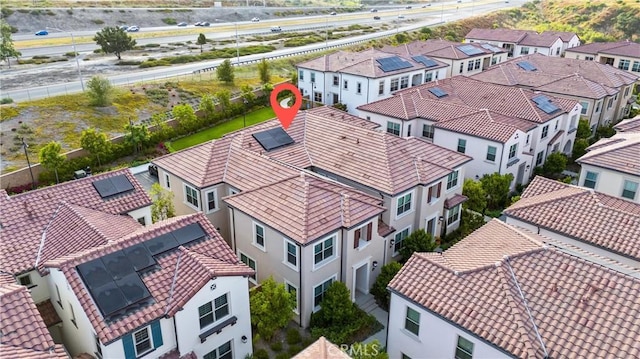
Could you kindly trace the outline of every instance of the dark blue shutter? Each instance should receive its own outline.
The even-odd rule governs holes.
[[[154,348],[157,348],[163,345],[162,333],[161,329],[160,322],[159,320],[154,322],[151,325],[152,335],[154,346]]]
[[[128,359],[135,359],[136,357],[134,345],[133,340],[133,335],[125,335],[122,339],[123,346],[124,348],[125,358]]]

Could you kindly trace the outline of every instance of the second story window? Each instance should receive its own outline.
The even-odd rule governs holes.
[[[362,84],[359,82],[357,82],[356,88],[356,92],[357,94],[361,94],[362,92]]]
[[[265,245],[265,230],[263,226],[256,224],[254,224],[254,245],[255,245],[264,249]]]
[[[398,136],[400,135],[400,124],[391,122],[387,122],[387,132]]]
[[[474,344],[470,341],[460,336],[458,336],[457,346],[456,347],[455,358],[458,359],[472,359],[473,355],[473,352]]]
[[[135,348],[137,356],[140,356],[147,352],[149,352],[152,348],[151,338],[149,334],[149,329],[150,328],[146,327],[134,333],[135,343]]]
[[[545,125],[542,129],[541,135],[541,139],[543,139],[547,137],[548,136],[548,132],[549,126],[547,125]]]
[[[460,74],[463,73],[464,69],[464,62],[462,62],[460,63],[459,72]]]
[[[214,299],[214,301],[206,303],[198,308],[199,316],[200,330],[215,322],[223,318],[229,314],[229,307],[227,293]]]
[[[594,189],[596,188],[598,174],[594,172],[587,171],[585,177],[583,184],[584,187],[586,187]]]
[[[358,248],[362,245],[364,245],[372,239],[372,223],[368,223],[367,225],[359,228],[354,231],[354,248]]]
[[[208,214],[217,210],[217,192],[215,189],[210,191],[206,192],[205,196],[206,198],[206,208]]]
[[[315,245],[314,246],[314,264],[318,265],[329,260],[333,258],[335,253],[334,248],[335,235],[328,238]]]
[[[513,144],[512,146],[511,144],[509,151],[509,155],[508,159],[510,160],[514,158],[515,158],[516,154],[517,154],[517,150],[518,144]]]
[[[438,183],[432,186],[430,186],[428,190],[427,203],[431,203],[439,198],[440,198],[441,192],[441,182]]]
[[[461,153],[465,153],[466,149],[466,140],[464,139],[458,139],[457,151]]]
[[[300,70],[299,73],[299,77],[298,75],[299,81],[304,81],[304,71]]]
[[[348,80],[344,80],[343,83],[343,89],[348,90]]]
[[[588,102],[582,101],[580,103],[581,107],[582,105],[581,113],[582,115],[586,115],[588,111]],[[598,111],[595,112],[599,112],[599,108],[598,107]]]
[[[429,125],[425,124],[424,123],[423,128],[422,136],[426,138],[433,139],[434,137],[434,129],[433,125]]]
[[[383,95],[384,93],[384,81],[380,81],[379,84],[379,89],[378,93],[379,95]]]
[[[420,313],[413,309],[409,307],[407,307],[407,309],[405,321],[405,329],[417,336],[418,334],[419,336],[420,322]]]
[[[399,87],[399,79],[397,78],[393,78],[395,79],[391,79],[390,91],[397,91]]]
[[[630,180],[625,180],[624,183],[623,190],[621,196],[624,198],[626,198],[634,201],[638,190],[639,184],[638,182],[628,181]]]
[[[333,85],[335,86],[339,86],[339,77],[336,75],[334,75],[333,78]]]
[[[400,88],[403,89],[407,88],[409,84],[409,77],[407,76],[402,76],[400,80]]]
[[[312,72],[310,74],[311,83],[315,83],[316,77],[315,78],[315,74],[316,73]]]
[[[458,182],[458,170],[452,172],[448,175],[447,182],[447,190],[449,190],[457,186]]]
[[[185,201],[193,207],[198,210],[199,210],[199,198],[198,191],[194,188],[190,186],[185,184],[184,186],[185,194]]]
[[[520,54],[523,55],[529,54],[529,47],[522,47],[521,50]]]
[[[474,62],[475,61],[471,60],[468,62],[467,71],[472,71],[474,67]]]
[[[622,70],[629,70],[630,64],[630,60],[626,59],[621,59],[619,62],[618,68]]]
[[[407,213],[411,211],[412,203],[412,193],[408,193],[398,197],[397,202],[397,216]]]
[[[298,246],[292,242],[291,241],[285,240],[285,263],[288,265],[297,269],[298,263],[297,259],[298,255]]]
[[[495,162],[496,156],[496,152],[497,148],[493,146],[488,146],[487,151],[486,160],[493,162]]]

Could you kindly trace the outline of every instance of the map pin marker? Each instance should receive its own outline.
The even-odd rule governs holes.
[[[302,95],[297,87],[290,83],[283,83],[275,87],[271,93],[270,98],[270,102],[271,106],[281,123],[282,127],[286,130],[291,124],[300,109],[302,102]],[[295,103],[290,107],[282,107],[278,101],[278,94],[286,90],[291,91],[295,97]]]

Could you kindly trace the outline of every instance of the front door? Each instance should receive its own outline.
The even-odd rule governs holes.
[[[525,169],[525,163],[521,163],[519,166],[516,179],[516,184],[522,184],[523,182],[524,173]]]
[[[356,292],[360,292],[358,294],[369,294],[369,265],[368,261],[358,266],[354,266],[354,271],[353,296],[354,300],[356,296]]]

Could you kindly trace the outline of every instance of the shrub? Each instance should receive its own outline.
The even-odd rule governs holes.
[[[13,103],[13,99],[8,97],[6,97],[1,99],[0,100],[0,104],[8,104]]]
[[[172,18],[165,18],[161,19],[165,24],[172,25],[176,25],[177,23],[176,19]]]
[[[6,7],[2,7],[1,9],[0,7],[0,13],[2,16],[3,17],[7,17],[14,13],[15,12],[11,9]]]
[[[556,176],[566,169],[567,161],[567,156],[559,152],[555,152],[548,155],[543,167],[544,174],[547,176]]]
[[[289,359],[290,357],[289,353],[280,353],[278,354],[277,354],[275,358],[278,359]]]
[[[293,357],[294,356],[299,353],[302,349],[303,348],[299,345],[292,345],[294,346],[290,346],[288,350],[288,354]]]
[[[283,345],[280,341],[273,343],[270,346],[270,347],[274,352],[278,352],[282,351],[283,347]]]
[[[298,330],[294,328],[289,328],[286,333],[286,340],[289,345],[292,345],[297,344],[301,342],[301,336]]]
[[[436,245],[431,234],[426,233],[424,229],[418,229],[412,233],[402,241],[402,248],[400,249],[400,253],[404,261],[408,260],[414,252],[428,252],[433,251],[436,247]]]
[[[255,351],[254,350],[253,357],[255,359],[269,359],[269,355],[267,351],[264,349],[259,349]]]
[[[91,20],[94,24],[99,25],[105,24],[104,23],[104,21],[100,19],[93,19]]]
[[[387,288],[388,284],[403,266],[397,262],[392,262],[381,267],[381,272],[376,279],[371,289],[371,293],[374,297],[379,306],[383,309],[388,311],[389,308],[390,294]]]

